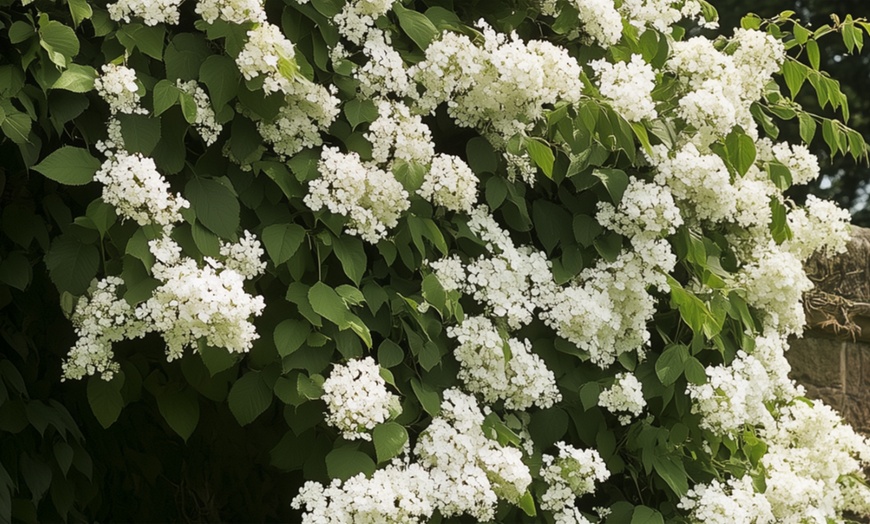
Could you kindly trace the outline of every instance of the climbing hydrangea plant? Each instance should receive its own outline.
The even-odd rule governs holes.
[[[111,426],[147,389],[171,429],[186,440],[197,430],[202,405],[225,404],[242,427],[276,411],[285,436],[272,450],[273,475],[298,475],[292,505],[308,523],[477,521],[582,523],[595,522],[838,522],[849,515],[870,515],[870,493],[861,470],[870,464],[870,443],[788,378],[787,338],[803,331],[802,294],[812,287],[801,265],[813,252],[842,252],[848,239],[848,213],[816,198],[799,208],[782,193],[819,175],[818,161],[804,145],[777,141],[780,127],[797,126],[805,144],[819,134],[833,153],[867,159],[865,140],[846,125],[849,104],[836,81],[820,71],[817,39],[840,34],[850,51],[861,48],[870,24],[850,18],[810,31],[788,12],[768,21],[749,15],[730,37],[718,35],[715,9],[704,0],[198,0],[92,4],[78,0],[5,2],[0,72],[0,127],[25,167],[69,189],[69,196],[43,202],[57,227],[41,224],[46,267],[78,337],[58,371],[64,381],[87,380],[90,405],[102,426]],[[166,362],[137,360],[134,349],[147,342],[165,347]],[[830,116],[807,113],[794,98],[811,89]],[[151,377],[174,366],[188,366],[167,385]]]

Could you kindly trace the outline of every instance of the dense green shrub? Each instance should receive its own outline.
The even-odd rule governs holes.
[[[850,50],[861,50],[868,23],[849,17],[811,31],[786,13],[769,20],[747,15],[732,38],[715,38],[715,9],[695,0],[421,0],[417,1],[351,0],[56,1],[0,2],[0,227],[0,319],[5,347],[0,368],[0,520],[308,520],[312,522],[456,521],[543,522],[826,522],[870,511],[870,494],[860,470],[870,462],[870,445],[787,378],[786,338],[803,331],[801,293],[812,287],[800,264],[814,252],[842,250],[848,235],[848,213],[815,198],[798,208],[781,193],[818,175],[818,163],[804,146],[776,142],[780,126],[797,126],[805,143],[819,135],[833,153],[867,159],[863,137],[846,126],[849,104],[836,81],[820,71],[817,39],[839,35]],[[793,100],[801,90],[813,90],[828,116],[807,113]]]

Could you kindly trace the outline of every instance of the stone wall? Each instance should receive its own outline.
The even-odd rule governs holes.
[[[804,338],[791,340],[791,348],[786,355],[792,367],[791,377],[806,388],[808,397],[820,399],[838,411],[857,431],[870,436],[870,343],[860,341],[840,340],[818,336],[810,331]]]

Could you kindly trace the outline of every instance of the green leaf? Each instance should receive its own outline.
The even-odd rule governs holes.
[[[527,151],[531,158],[547,177],[552,179],[555,157],[553,151],[547,143],[540,139],[534,138],[524,140],[524,144]]]
[[[660,512],[654,509],[644,506],[636,506],[632,515],[631,524],[664,524],[664,519]]]
[[[744,175],[754,163],[756,156],[756,148],[753,140],[741,130],[734,129],[726,138],[725,143],[729,160],[740,176]]]
[[[131,152],[138,152],[147,156],[151,154],[154,150],[161,138],[161,124],[160,119],[150,117],[145,115],[129,114],[119,114],[117,117],[121,126],[121,134],[124,140],[125,149]]]
[[[33,166],[34,170],[55,181],[67,185],[83,185],[92,181],[94,176],[102,164],[85,149],[69,146],[64,146],[52,153],[38,164]]]
[[[184,196],[189,202],[198,220],[206,227],[218,236],[225,238],[233,238],[238,230],[240,219],[240,205],[238,200],[229,188],[214,179],[194,178],[185,185]]]
[[[378,349],[377,359],[380,366],[384,368],[390,368],[400,364],[404,361],[405,355],[402,349],[394,342],[388,339],[384,339]]]
[[[366,454],[357,450],[355,446],[346,446],[332,450],[327,454],[325,460],[328,474],[330,478],[339,479],[343,481],[360,473],[364,473],[367,477],[375,471],[376,466],[373,460]]]
[[[629,176],[623,171],[618,169],[606,168],[594,169],[593,174],[601,180],[611,197],[614,204],[618,204],[621,200],[629,182]]]
[[[72,447],[67,443],[63,441],[57,441],[54,445],[53,449],[55,458],[63,474],[66,476],[73,462],[74,451]]]
[[[31,129],[32,121],[30,117],[24,113],[16,112],[18,113],[7,113],[0,126],[6,136],[15,143],[21,145],[29,142],[28,137]]]
[[[94,89],[94,81],[98,75],[97,71],[93,67],[74,64],[70,64],[69,68],[63,71],[58,79],[52,84],[52,89],[61,89],[77,93],[83,93],[88,92]]]
[[[173,83],[167,80],[163,79],[156,84],[153,89],[153,102],[154,116],[158,116],[177,103],[180,91]]]
[[[322,282],[316,282],[310,289],[308,293],[308,298],[312,308],[316,313],[331,321],[343,329],[348,326],[348,311],[345,303],[335,290]]]
[[[569,417],[566,411],[558,407],[552,407],[537,412],[533,414],[529,426],[529,431],[535,444],[543,449],[548,447],[563,438],[568,429],[569,423]]]
[[[408,440],[408,434],[406,429],[402,426],[394,422],[388,422],[375,426],[372,436],[378,463],[383,463],[400,454]]]
[[[792,59],[787,59],[783,64],[782,69],[782,73],[790,93],[791,98],[794,99],[797,95],[806,79],[808,74],[806,66]]]
[[[300,320],[288,319],[283,321],[275,327],[273,334],[273,339],[278,352],[282,358],[291,354],[300,348],[305,342],[311,331],[308,323]]]
[[[370,123],[377,119],[379,115],[376,107],[373,101],[369,100],[352,99],[346,103],[343,109],[345,115],[353,130],[361,123]]]
[[[579,396],[584,409],[587,410],[598,405],[600,394],[600,385],[596,382],[589,382],[580,387]]]
[[[536,517],[536,512],[535,501],[530,491],[526,491],[520,499],[519,504],[520,508],[524,511],[525,514],[531,517]]]
[[[234,61],[229,57],[222,55],[211,55],[203,62],[199,70],[199,79],[207,87],[213,108],[219,109],[225,105],[237,95],[239,88],[239,81],[240,75]]]
[[[260,372],[250,371],[234,382],[228,396],[229,409],[242,427],[252,422],[270,406],[273,396],[272,391]]]
[[[475,174],[488,173],[496,173],[498,166],[498,157],[489,141],[482,137],[474,137],[466,143],[466,153],[468,164]],[[487,184],[487,191],[489,191],[489,184]],[[489,195],[487,199],[489,202]]]
[[[237,358],[234,354],[223,348],[211,347],[201,340],[198,344],[198,349],[203,362],[212,377],[232,367],[236,363]]]
[[[52,469],[39,459],[32,459],[28,453],[21,453],[20,458],[20,470],[21,474],[24,478],[26,484],[32,495],[32,500],[35,504],[41,499],[51,484],[52,474]]]
[[[691,384],[700,385],[705,384],[707,381],[706,371],[703,365],[696,357],[689,357],[685,362],[685,374],[687,379]]]
[[[399,24],[402,29],[417,45],[421,49],[425,51],[431,41],[436,39],[441,33],[426,16],[421,13],[404,8],[400,3],[393,3],[393,10],[396,14],[399,20]]]
[[[688,478],[683,465],[680,460],[670,456],[664,456],[656,454],[652,460],[653,467],[656,472],[668,485],[675,493],[679,497],[683,497],[688,491]]]
[[[86,0],[68,0],[68,5],[70,13],[73,19],[74,24],[77,28],[83,20],[90,19],[93,14],[92,8]]]
[[[28,39],[36,33],[33,26],[29,23],[18,20],[20,21],[13,22],[9,28],[7,35],[11,44],[18,44]]]
[[[299,374],[297,377],[297,390],[300,395],[310,400],[315,400],[321,398],[323,394],[323,389],[322,387],[324,380],[322,376],[316,374],[309,377],[304,374]]]
[[[26,257],[20,252],[12,252],[0,261],[0,281],[24,292],[32,277],[32,268],[30,263]]]
[[[807,144],[810,144],[815,135],[817,124],[810,114],[802,112],[799,115],[799,130],[801,139]]]
[[[668,386],[674,383],[683,374],[685,367],[685,363],[689,357],[688,347],[680,344],[669,345],[656,361],[655,366],[656,375],[664,386]]]
[[[809,40],[806,45],[806,49],[809,61],[811,66],[814,70],[818,71],[820,66],[820,53],[818,45],[815,40]]]
[[[276,224],[266,227],[263,231],[261,235],[265,249],[271,259],[276,266],[280,265],[288,260],[295,254],[305,238],[305,229],[298,225],[294,224]]]
[[[121,389],[124,383],[123,374],[117,373],[111,381],[106,381],[97,376],[93,376],[88,379],[87,390],[87,395],[90,406],[96,418],[103,428],[108,428],[117,420],[124,405]]]
[[[440,413],[440,404],[441,402],[439,394],[431,388],[428,384],[422,383],[418,380],[412,377],[411,382],[412,390],[423,408],[428,414],[434,417]]]
[[[78,40],[73,29],[57,21],[47,19],[47,15],[43,14],[40,17],[40,27],[39,32],[40,40],[40,44],[47,52],[51,61],[61,68],[67,67],[71,59],[78,54],[80,47]]]
[[[61,235],[55,239],[45,257],[45,261],[48,268],[50,277],[60,291],[66,291],[74,295],[83,295],[95,276],[100,264],[100,253],[94,245],[80,243],[75,237],[68,235]]]
[[[186,442],[196,427],[198,423],[200,415],[200,408],[197,394],[194,389],[186,388],[185,390],[162,394],[156,397],[159,411],[171,428]]]
[[[341,264],[345,274],[358,286],[367,268],[367,258],[362,241],[359,238],[346,235],[333,238],[333,249]]]
[[[196,103],[192,95],[185,92],[179,92],[179,98],[183,116],[190,125],[196,123],[197,109]]]
[[[204,36],[200,34],[180,33],[174,37],[163,53],[163,58],[166,70],[166,77],[171,81],[178,79],[185,80],[195,80],[199,75],[200,67],[211,54]]]

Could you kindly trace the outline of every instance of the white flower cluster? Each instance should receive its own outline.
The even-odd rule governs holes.
[[[731,524],[737,522],[752,524],[769,524],[775,522],[769,503],[763,494],[756,493],[750,475],[739,478],[730,478],[724,484],[715,479],[708,484],[696,484],[681,500],[678,507],[689,511],[693,522],[708,524]]]
[[[797,208],[791,211],[788,216],[788,224],[794,236],[784,247],[801,260],[807,260],[813,253],[823,252],[829,255],[846,252],[846,246],[850,238],[850,224],[851,216],[848,210],[841,208],[833,202],[819,199],[813,195],[807,195],[806,208]]]
[[[364,164],[357,153],[342,154],[337,148],[325,147],[322,152],[318,166],[321,177],[309,183],[309,193],[303,201],[314,212],[326,207],[333,213],[346,216],[349,222],[346,232],[353,235],[358,235],[368,242],[376,243],[387,235],[387,229],[395,226],[400,216],[410,205],[407,192],[391,174],[371,165]]]
[[[638,122],[644,119],[655,119],[657,114],[651,94],[655,86],[656,74],[650,65],[644,61],[642,56],[634,54],[628,62],[609,63],[605,60],[598,60],[588,63],[595,72],[598,82],[598,87],[601,94],[614,109],[629,122]]]
[[[493,519],[496,504],[499,498],[516,504],[532,481],[528,468],[522,461],[522,453],[514,447],[502,447],[495,441],[487,439],[481,427],[485,418],[473,397],[452,389],[444,392],[440,415],[434,418],[428,428],[421,434],[414,451],[419,457],[421,464],[427,469],[434,484],[432,494],[438,509],[444,517],[467,514],[482,522]]]
[[[108,103],[111,113],[143,114],[147,111],[138,104],[141,97],[139,93],[140,89],[134,70],[125,66],[112,64],[106,64],[101,67],[103,73],[95,79],[94,84],[97,94]]]
[[[350,440],[360,439],[371,440],[370,433],[376,425],[387,421],[390,417],[398,414],[401,410],[398,397],[387,390],[385,381],[380,374],[380,368],[371,357],[349,360],[346,365],[336,365],[324,383],[322,400],[327,404],[326,422],[342,431],[343,438]]]
[[[279,110],[277,117],[271,121],[261,121],[257,123],[258,131],[265,140],[273,145],[275,152],[282,157],[290,157],[305,148],[322,145],[321,133],[329,127],[338,115],[340,102],[329,89],[300,77],[296,77],[284,87],[286,95],[285,103]]]
[[[243,24],[248,22],[261,23],[266,22],[266,15],[263,5],[263,0],[199,0],[196,5],[195,12],[200,15],[205,22],[211,24],[219,19],[228,22],[238,24]]]
[[[176,86],[184,93],[192,97],[196,107],[196,116],[193,124],[206,145],[211,145],[216,141],[222,130],[223,126],[215,121],[215,114],[211,102],[207,94],[198,84],[194,79],[186,82],[179,79]]]
[[[159,332],[167,345],[167,359],[171,361],[181,356],[185,347],[194,346],[199,339],[204,338],[208,344],[214,347],[222,347],[233,353],[247,352],[259,336],[249,318],[261,315],[265,305],[263,297],[249,295],[244,288],[245,277],[236,271],[213,259],[206,257],[206,264],[202,268],[191,258],[181,256],[181,247],[168,237],[149,242],[149,247],[156,260],[152,270],[154,277],[163,282],[153,293],[151,298],[137,309],[137,317],[146,320],[153,329]]]
[[[380,164],[388,164],[393,160],[402,160],[409,163],[417,163],[421,165],[430,164],[434,155],[434,145],[429,127],[423,123],[420,115],[412,115],[409,108],[403,102],[393,102],[386,100],[382,100],[377,103],[379,117],[370,124],[368,132],[364,136],[372,145],[372,156],[374,161]]]
[[[344,6],[341,12],[333,17],[340,34],[353,43],[358,44],[363,41],[367,34],[374,26],[376,20],[390,10],[395,0],[349,0]]]
[[[178,24],[179,20],[179,7],[183,0],[118,0],[116,3],[106,5],[111,20],[118,21],[130,22],[132,17],[140,18],[147,26],[153,26],[159,23],[172,24]]]
[[[428,172],[417,194],[435,204],[457,212],[471,213],[473,208],[477,201],[477,190],[478,178],[464,161],[455,155],[439,154],[433,158]]]
[[[701,427],[710,430],[719,435],[737,435],[746,425],[771,427],[775,422],[768,406],[780,401],[789,401],[799,392],[788,377],[789,366],[784,354],[787,347],[784,338],[774,333],[769,333],[764,336],[757,336],[754,341],[754,350],[743,349],[738,352],[736,358],[728,365],[711,366],[706,369],[707,383],[699,385],[690,384],[686,390],[693,400],[692,412],[702,414]]]
[[[236,63],[245,79],[249,80],[262,76],[264,77],[263,90],[267,95],[274,92],[288,92],[293,81],[298,66],[295,61],[295,50],[293,45],[283,34],[280,28],[265,21],[247,32],[248,40],[236,59]]]
[[[524,410],[534,405],[546,409],[562,399],[552,371],[548,369],[545,362],[533,352],[529,341],[510,338],[505,340],[488,318],[479,316],[466,318],[459,326],[448,328],[447,334],[459,344],[454,353],[460,365],[459,376],[469,391],[480,394],[488,404],[502,399],[507,409]]]
[[[540,472],[542,478],[548,485],[547,491],[539,498],[542,509],[554,511],[557,522],[585,522],[571,517],[578,516],[574,509],[575,498],[595,491],[595,484],[606,480],[610,477],[610,473],[597,451],[593,449],[581,450],[563,442],[558,442],[559,456],[555,457],[546,454],[542,456],[543,465]]]
[[[608,202],[599,202],[596,220],[603,226],[629,238],[638,237],[662,237],[674,234],[683,221],[669,187],[646,182],[632,176],[620,202],[617,207]]]
[[[112,360],[112,343],[141,337],[150,332],[159,332],[167,345],[167,357],[170,361],[180,357],[184,347],[193,345],[202,337],[212,346],[225,348],[231,352],[247,352],[258,337],[250,318],[261,314],[265,305],[262,297],[248,295],[243,288],[245,276],[215,260],[206,258],[207,266],[200,268],[193,259],[181,256],[181,247],[168,236],[149,242],[149,247],[156,260],[152,270],[153,276],[162,283],[147,301],[134,309],[122,298],[118,298],[118,288],[125,283],[119,277],[108,277],[98,282],[88,295],[80,299],[73,314],[73,321],[79,338],[63,366],[65,378],[76,379],[99,372],[108,381],[118,366]],[[251,271],[260,266],[251,254],[240,255],[241,249],[251,249],[256,253],[260,243],[247,233],[241,244],[222,248],[231,258],[230,264],[244,262]]]
[[[481,206],[472,211],[468,224],[469,229],[480,237],[493,256],[482,256],[464,265],[456,256],[429,263],[446,290],[458,290],[469,295],[486,306],[488,314],[504,318],[513,330],[531,322],[543,287],[553,286],[553,278],[546,255],[528,246],[516,247],[506,231],[497,224],[485,206]]]
[[[695,0],[623,0],[619,10],[629,21],[633,25],[638,28],[653,27],[664,34],[670,31],[670,27],[684,18],[696,18],[701,12],[701,4]]]
[[[598,405],[617,415],[621,425],[628,425],[633,418],[639,416],[646,405],[641,384],[633,373],[624,372],[616,374],[614,384],[600,393]]]
[[[93,179],[104,184],[102,197],[105,202],[113,205],[121,216],[135,220],[139,225],[157,224],[165,227],[182,220],[180,209],[190,206],[186,200],[169,192],[169,185],[157,170],[154,161],[137,153],[131,155],[123,150],[109,156]]]
[[[411,96],[414,91],[403,58],[393,47],[388,44],[384,32],[379,30],[371,30],[368,35],[363,45],[362,52],[369,60],[357,71],[356,77],[359,81],[362,94],[368,97],[376,96],[385,97],[389,94],[394,94],[400,97]]]
[[[743,289],[746,300],[752,306],[764,312],[770,326],[775,327],[783,334],[795,334],[801,332],[806,321],[802,305],[802,294],[812,289],[813,285],[804,272],[801,260],[797,257],[771,241],[766,248],[761,250],[754,259],[745,264],[734,277],[738,286]]]
[[[376,470],[369,479],[361,473],[343,482],[335,478],[328,487],[313,481],[306,482],[292,502],[292,507],[299,509],[305,506],[307,510],[303,517],[302,524],[358,523],[363,524],[416,524],[428,521],[434,510],[432,495],[434,484],[427,471],[418,464],[404,464],[397,459],[385,468]]]
[[[613,0],[572,0],[573,5],[579,13],[579,19],[583,26],[584,31],[596,42],[603,47],[611,46],[617,43],[622,35],[622,17],[615,7]]]
[[[756,492],[750,476],[729,479],[725,485],[715,481],[694,486],[681,501],[680,508],[690,510],[693,521],[712,524],[738,521],[766,524],[842,521],[844,510],[867,514],[870,489],[854,480],[870,462],[870,441],[858,435],[829,407],[820,402],[797,399],[777,410],[777,419],[760,430],[760,436],[768,448],[760,460],[760,469],[763,473],[765,488],[761,493]]]
[[[652,286],[667,291],[665,275],[674,269],[676,258],[665,240],[643,242],[637,251],[623,251],[614,262],[600,261],[593,267],[585,269],[578,277],[577,282],[559,290],[549,297],[547,307],[540,316],[556,333],[589,353],[592,362],[603,368],[613,363],[620,354],[637,350],[642,356],[644,347],[649,342],[650,336],[646,326],[655,311],[655,299],[647,290]]]
[[[422,111],[431,111],[442,102],[448,102],[448,112],[458,125],[495,133],[495,137],[504,142],[517,133],[525,131],[543,115],[544,107],[560,101],[576,102],[580,99],[583,86],[580,79],[582,71],[576,60],[563,49],[548,42],[535,40],[525,43],[515,34],[508,36],[496,32],[480,21],[484,39],[483,47],[477,47],[467,36],[444,33],[441,39],[432,42],[426,49],[426,59],[412,67],[409,74],[426,89],[418,98],[418,104]]]
[[[747,130],[755,130],[755,125],[749,110],[749,105],[760,97],[766,84],[773,73],[778,71],[786,55],[782,43],[766,33],[753,30],[737,29],[731,41],[737,46],[732,55],[716,50],[712,41],[703,37],[695,37],[686,41],[673,43],[671,56],[667,63],[667,68],[674,72],[686,90],[679,103],[680,109],[679,114],[690,125],[698,130],[697,141],[705,145],[728,134],[735,125],[740,125]]]
[[[765,161],[777,160],[788,168],[792,177],[792,183],[796,185],[806,184],[814,180],[819,176],[820,168],[817,157],[811,153],[804,144],[772,143],[768,138],[762,138],[756,142],[758,158]]]
[[[120,367],[113,360],[112,343],[127,339],[141,338],[146,333],[146,325],[135,317],[134,310],[126,300],[118,296],[118,288],[124,285],[124,281],[117,277],[107,277],[95,283],[88,295],[81,297],[76,305],[72,319],[78,339],[62,366],[64,379],[80,379],[87,375],[93,375],[99,373],[104,380],[110,380]]]
[[[220,254],[224,259],[224,264],[226,268],[236,271],[246,279],[251,279],[263,273],[266,267],[266,262],[260,258],[264,255],[264,251],[259,240],[249,231],[245,230],[238,243],[229,243],[221,242],[220,249]]]

